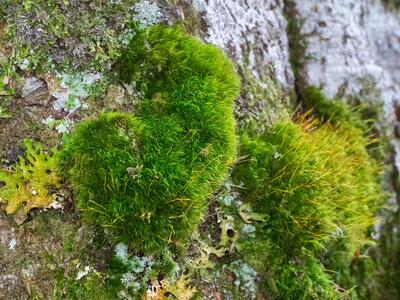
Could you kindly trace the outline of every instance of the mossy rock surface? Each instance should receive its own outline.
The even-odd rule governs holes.
[[[201,220],[207,199],[222,181],[235,158],[236,150],[235,124],[233,116],[233,102],[239,91],[239,80],[229,60],[217,49],[189,36],[179,27],[168,28],[161,26],[154,26],[148,30],[139,32],[131,43],[129,49],[120,63],[123,76],[130,84],[134,79],[137,88],[144,96],[136,116],[118,113],[103,114],[98,119],[83,122],[76,127],[62,154],[62,170],[68,176],[77,196],[77,205],[85,218],[114,231],[117,241],[122,241],[141,251],[155,251],[170,243],[183,241]]]

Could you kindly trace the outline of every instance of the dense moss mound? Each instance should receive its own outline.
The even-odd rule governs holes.
[[[189,36],[179,27],[170,28],[155,26],[145,31],[137,33],[120,63],[122,77],[130,84],[134,79],[137,89],[144,95],[137,117],[125,114],[115,113],[104,114],[96,120],[84,121],[76,127],[62,154],[62,170],[68,177],[77,196],[77,205],[87,220],[113,230],[118,241],[126,242],[139,251],[152,252],[169,243],[183,240],[200,221],[208,197],[224,178],[236,155],[235,123],[233,117],[233,102],[239,91],[239,80],[230,62],[218,49]]]
[[[302,260],[293,261],[284,263],[277,268],[274,273],[274,277],[276,284],[276,289],[275,293],[272,293],[274,299],[313,299],[318,300],[322,299],[331,300],[338,299],[335,286],[329,275],[324,270],[324,268],[316,258],[305,254]]]
[[[240,242],[240,251],[245,258],[260,274],[264,274],[268,293],[279,299],[335,299],[346,294],[339,282],[334,283],[333,273],[341,273],[340,269],[332,269],[332,264],[326,264],[325,256],[336,257],[340,254],[350,265],[355,252],[359,251],[369,240],[368,233],[374,222],[374,215],[382,202],[383,196],[380,186],[380,166],[366,150],[373,142],[364,129],[368,125],[340,104],[329,114],[328,104],[316,107],[315,112],[321,115],[324,122],[310,117],[310,114],[300,117],[296,121],[286,120],[278,122],[267,132],[261,135],[249,130],[242,132],[240,140],[240,155],[245,158],[235,169],[233,174],[234,182],[243,187],[240,192],[243,201],[252,208],[252,212],[263,217],[263,221],[255,223],[256,231],[252,239]]]
[[[157,94],[162,93],[164,101],[175,98],[178,100],[183,87],[187,94],[183,96],[199,100],[213,95],[223,102],[230,104],[222,107],[230,108],[233,99],[238,95],[239,87],[239,79],[237,75],[232,69],[232,64],[217,47],[205,44],[198,39],[191,38],[178,26],[170,28],[158,25],[135,35],[121,59],[119,65],[121,77],[126,83],[135,82],[135,86],[144,93],[146,98],[150,99]],[[186,101],[186,111],[192,106],[195,111],[195,105],[190,101]],[[153,103],[149,105],[152,109],[158,108],[161,103]],[[195,85],[198,80],[203,89],[198,91]]]
[[[267,135],[260,137],[252,137],[244,133],[241,138],[241,154],[250,156],[248,160],[237,167],[235,174],[236,181],[244,183],[243,195],[247,201],[253,204],[254,210],[268,215],[268,219],[260,234],[273,240],[286,255],[290,256],[301,252],[303,248],[313,251],[322,250],[331,238],[345,239],[351,252],[361,245],[366,237],[366,231],[373,223],[373,215],[381,198],[379,183],[377,179],[378,169],[377,164],[371,159],[366,150],[368,143],[361,130],[354,127],[336,126],[326,123],[321,125],[317,122],[303,120],[298,124],[288,121],[277,123]]]
[[[313,115],[322,120],[323,121],[328,121],[335,125],[340,123],[350,125],[354,127],[357,127],[365,131],[368,131],[368,123],[361,116],[362,110],[366,108],[360,106],[356,108],[350,109],[345,103],[344,99],[327,99],[323,93],[318,87],[311,86],[304,89],[303,94],[303,100],[302,104],[304,107],[305,111],[312,111]]]

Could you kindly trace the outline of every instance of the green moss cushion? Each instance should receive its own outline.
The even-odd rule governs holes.
[[[155,26],[136,35],[120,63],[122,77],[128,82],[135,81],[136,86],[145,96],[137,116],[119,113],[105,113],[95,120],[84,121],[77,126],[61,154],[61,171],[67,175],[76,194],[77,206],[87,220],[103,226],[113,231],[117,241],[124,241],[142,252],[155,252],[169,243],[181,241],[193,230],[200,221],[209,196],[222,181],[235,158],[236,150],[235,123],[233,117],[233,102],[239,91],[239,80],[229,60],[217,49],[189,36],[179,27],[170,28]]]

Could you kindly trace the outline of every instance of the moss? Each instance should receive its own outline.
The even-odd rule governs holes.
[[[396,9],[400,8],[400,1],[398,0],[382,0],[385,6],[391,9]]]
[[[322,90],[314,86],[307,87],[303,91],[302,106],[304,111],[309,111],[323,122],[329,122],[333,124],[346,124],[347,127],[357,128],[362,131],[369,140],[367,147],[369,154],[378,161],[387,164],[387,153],[391,152],[390,146],[390,142],[388,137],[391,133],[382,124],[381,117],[383,114],[381,102],[378,96],[371,99],[368,95],[373,95],[375,88],[371,83],[364,82],[366,93],[360,97],[350,97],[348,105],[343,98],[337,98],[329,99],[323,94]],[[385,188],[390,190],[392,188],[385,185]]]
[[[354,253],[368,242],[369,230],[374,223],[374,215],[382,203],[383,195],[380,188],[380,166],[366,151],[372,142],[366,131],[367,126],[357,113],[350,112],[344,104],[327,103],[321,93],[316,90],[308,90],[316,115],[325,121],[310,118],[310,114],[298,117],[296,121],[280,120],[263,135],[251,130],[244,131],[240,138],[240,155],[244,160],[237,165],[233,173],[234,182],[240,186],[240,193],[244,202],[251,205],[252,211],[265,217],[254,224],[256,228],[255,236],[239,241],[238,249],[248,262],[255,267],[265,281],[265,289],[280,299],[334,299],[339,296],[339,289],[335,285],[322,264],[315,258],[330,250],[327,254],[333,257],[339,252],[350,261]]]
[[[382,235],[379,240],[378,246],[373,251],[372,255],[373,261],[377,265],[376,274],[378,275],[366,282],[370,285],[379,280],[379,291],[385,295],[383,299],[396,299],[400,298],[400,237],[399,233],[400,223],[400,211],[398,210],[391,219],[384,224],[381,231]]]
[[[51,299],[62,299],[75,300],[84,299],[93,300],[97,299],[100,300],[115,299],[117,296],[117,289],[114,289],[114,287],[106,284],[106,282],[100,273],[92,273],[80,280],[76,280],[76,278],[63,278],[57,282]]]
[[[372,243],[363,247],[352,256],[345,254],[345,245],[336,243],[330,246],[323,258],[324,264],[331,270],[335,270],[333,279],[342,287],[346,289],[351,289],[351,295],[352,299],[398,299],[400,294],[399,259],[400,255],[399,244],[399,237],[396,229],[399,223],[399,212],[393,214],[393,218],[385,223],[379,231],[381,236],[376,240],[376,244]]]
[[[311,256],[307,256],[302,260],[292,261],[286,262],[274,269],[272,277],[273,278],[269,285],[276,288],[275,292],[270,292],[274,299],[322,299],[331,300],[340,298],[331,278],[324,270],[323,265],[315,258]]]
[[[346,103],[341,99],[327,99],[321,90],[322,89],[312,86],[304,89],[303,94],[303,101],[302,103],[305,111],[311,110],[315,116],[323,121],[328,121],[334,124],[342,123],[346,123],[350,124],[355,127],[359,127],[365,130],[367,129],[367,123],[361,119],[361,107],[355,110],[350,110]]]
[[[213,46],[205,44],[198,39],[189,37],[180,26],[169,28],[160,25],[156,25],[145,31],[138,32],[129,44],[128,48],[122,56],[119,65],[119,70],[122,78],[126,83],[135,82],[137,89],[144,92],[145,98],[149,99],[153,98],[156,94],[162,93],[177,94],[182,86],[198,79],[204,80],[204,86],[209,86],[213,88],[215,93],[222,99],[231,99],[236,97],[239,89],[239,83],[238,76],[232,70],[232,64],[220,50]],[[198,97],[204,95],[199,93]]]
[[[379,299],[381,292],[379,289],[380,283],[377,274],[378,267],[370,255],[369,250],[374,249],[370,245],[366,245],[358,250],[356,252],[353,256],[347,253],[346,244],[339,242],[330,244],[323,258],[323,262],[327,269],[332,271],[332,278],[340,287],[349,291],[349,295],[351,295],[351,299]]]
[[[118,299],[167,299],[160,297],[165,294],[167,296],[172,294],[179,299],[189,299],[197,291],[190,287],[190,281],[187,275],[182,275],[178,276],[176,264],[168,251],[162,255],[156,256],[140,256],[129,254],[127,246],[121,243],[115,247],[115,255],[108,260],[106,269],[99,270],[93,267],[79,265],[68,274],[61,269],[59,269],[56,275],[57,282],[54,289],[55,299]],[[164,284],[164,289],[160,291],[160,284]],[[158,295],[160,298],[154,297]]]
[[[1,5],[0,10],[6,22],[6,45],[13,48],[13,64],[22,65],[27,69],[47,72],[50,69],[62,70],[69,69],[74,70],[87,68],[100,71],[108,71],[113,61],[120,56],[126,37],[132,34],[130,26],[132,18],[132,9],[137,0],[108,1],[101,4],[101,9],[95,8],[88,2],[79,2],[51,0],[23,1],[4,0]],[[8,9],[2,9],[3,5]]]
[[[137,89],[145,95],[138,110],[139,118],[125,114],[112,113],[104,114],[97,119],[83,122],[76,127],[62,154],[62,171],[69,178],[77,197],[77,205],[86,220],[99,224],[113,231],[117,241],[124,241],[139,251],[152,252],[168,244],[181,242],[200,222],[207,198],[222,181],[235,157],[236,151],[235,125],[233,117],[233,102],[239,91],[239,81],[229,60],[216,48],[189,36],[179,27],[167,28],[159,25],[137,33],[119,65],[122,77],[127,83],[134,81]]]
[[[286,18],[287,22],[286,32],[287,32],[289,43],[289,59],[295,79],[295,87],[296,97],[299,102],[302,98],[302,90],[307,85],[302,75],[302,71],[304,70],[304,66],[309,57],[308,58],[306,54],[307,46],[307,42],[301,32],[304,21],[305,20],[299,19],[299,14],[296,5],[296,1],[290,0],[284,0],[284,14]]]
[[[255,211],[269,214],[265,226],[265,233],[288,255],[299,253],[305,248],[314,251],[321,250],[332,235],[337,235],[348,240],[354,250],[361,245],[365,237],[364,233],[373,222],[373,214],[381,197],[379,185],[376,179],[378,168],[376,164],[369,156],[365,148],[368,144],[361,131],[353,127],[333,126],[328,123],[316,128],[318,122],[302,120],[300,124],[295,124],[289,121],[277,123],[266,136],[253,138],[245,134],[241,137],[241,154],[249,156],[248,160],[238,166],[235,173],[236,182],[243,182],[245,188],[242,193],[247,201],[253,204]]]

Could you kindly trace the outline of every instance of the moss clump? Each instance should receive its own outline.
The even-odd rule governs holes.
[[[205,44],[198,39],[189,37],[180,26],[169,28],[160,25],[156,25],[145,31],[140,32],[132,39],[127,50],[122,56],[119,65],[119,70],[124,81],[129,83],[134,82],[137,89],[144,93],[146,99],[150,100],[149,107],[153,109],[158,108],[162,103],[154,103],[154,97],[159,93],[165,101],[182,101],[179,96],[182,92],[183,87],[192,87],[192,89],[186,89],[186,97],[197,98],[197,102],[213,94],[223,101],[228,99],[229,105],[220,105],[226,108],[231,108],[233,99],[239,94],[239,80],[237,75],[232,69],[232,64],[218,48]],[[201,86],[205,89],[201,93],[194,85],[197,81],[201,81]],[[191,101],[185,101],[187,107],[194,106]],[[213,93],[206,92],[209,88]]]
[[[140,118],[126,114],[112,113],[104,114],[95,120],[84,121],[76,127],[62,153],[61,168],[70,180],[77,197],[77,205],[87,220],[113,230],[117,241],[123,241],[138,250],[148,252],[157,250],[169,243],[182,241],[200,221],[207,198],[222,181],[235,157],[236,151],[235,125],[233,117],[233,102],[239,91],[239,80],[229,60],[216,48],[189,36],[179,27],[170,28],[155,26],[137,33],[120,63],[122,77],[129,83],[134,80],[138,89],[145,96],[138,111]]]
[[[363,135],[362,131],[354,127],[334,126],[329,123],[321,125],[317,122],[303,120],[298,124],[288,121],[278,122],[270,132],[261,137],[252,137],[244,133],[241,138],[241,154],[249,156],[248,160],[237,167],[235,174],[236,181],[244,183],[245,188],[242,192],[246,200],[254,205],[254,210],[269,215],[262,233],[272,239],[287,255],[298,253],[304,248],[314,251],[322,250],[330,238],[335,237],[348,241],[353,251],[365,241],[365,232],[373,223],[373,214],[381,197],[379,184],[376,177],[379,169],[365,149],[369,142]]]
[[[294,122],[290,120],[279,121],[267,132],[261,135],[250,128],[241,134],[240,156],[245,158],[233,172],[234,182],[244,188],[240,192],[244,202],[252,207],[253,212],[265,216],[263,221],[257,222],[255,236],[245,241],[239,241],[239,249],[249,263],[255,267],[261,276],[266,278],[265,287],[268,293],[279,299],[334,299],[343,295],[344,290],[332,283],[335,278],[327,273],[323,264],[328,261],[322,257],[326,255],[334,257],[344,256],[350,265],[354,253],[369,241],[368,232],[374,222],[374,214],[380,206],[383,197],[380,186],[380,167],[367,151],[373,142],[366,132],[367,124],[355,113],[351,113],[344,104],[326,104],[320,93],[315,92],[312,101],[315,108],[314,113],[324,121],[310,118],[310,114],[300,117]],[[342,273],[336,267],[333,272]],[[334,266],[328,262],[328,269]],[[354,286],[346,286],[349,290]]]
[[[368,128],[366,121],[362,120],[361,115],[361,111],[362,107],[359,108],[359,110],[350,110],[344,101],[340,99],[334,99],[330,100],[326,98],[322,91],[316,87],[312,86],[307,88],[303,92],[303,105],[306,111],[311,110],[314,115],[318,118],[324,121],[328,121],[334,124],[343,123],[349,124],[354,127],[358,127],[367,130]]]
[[[287,262],[278,267],[274,272],[274,277],[276,289],[275,293],[272,293],[276,299],[313,299],[317,300],[321,299],[325,299],[329,300],[338,299],[337,292],[332,280],[328,274],[324,272],[324,269],[320,262],[315,258],[311,256],[307,256],[301,260]]]

